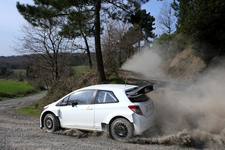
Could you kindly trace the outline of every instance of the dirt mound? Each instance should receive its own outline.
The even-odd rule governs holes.
[[[183,51],[178,54],[177,55],[175,58],[171,59],[164,63],[162,69],[163,71],[162,76],[174,79],[184,80],[187,81],[191,81],[196,80],[199,75],[203,70],[206,66],[206,65],[203,60],[202,60],[198,57],[194,56],[193,53],[192,47],[191,45],[188,47]]]

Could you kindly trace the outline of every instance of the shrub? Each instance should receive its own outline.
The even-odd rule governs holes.
[[[207,63],[214,57],[219,54],[212,45],[206,43],[202,44],[204,43],[195,43],[193,47],[192,47],[194,50],[194,55],[199,57],[204,61]]]
[[[112,76],[109,76],[109,80],[111,84],[125,84],[125,81],[121,78],[114,75],[110,75]]]
[[[38,81],[33,80],[29,80],[28,83],[30,85],[34,88],[35,91],[42,91],[46,90],[46,88],[44,84]]]
[[[162,34],[159,38],[154,39],[153,47],[152,47],[154,52],[158,54],[163,60],[167,60],[169,59],[168,55],[168,51],[170,46],[171,41],[178,35],[176,32],[170,35],[166,33]]]
[[[168,49],[168,57],[170,58],[174,58],[177,54],[185,49],[187,45],[191,43],[189,38],[184,36],[185,35],[180,34],[176,36],[175,35],[175,39],[174,37],[173,39],[170,43],[170,45]]]

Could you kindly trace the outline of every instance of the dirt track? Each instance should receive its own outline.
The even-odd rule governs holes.
[[[179,149],[197,149],[195,148],[186,147],[178,145],[150,144],[141,138],[136,137],[133,143],[123,143],[110,139],[107,135],[103,134],[95,133],[84,133],[79,131],[71,130],[64,131],[60,131],[54,134],[47,133],[39,128],[39,117],[34,117],[15,113],[15,109],[28,105],[33,101],[37,100],[44,96],[46,93],[39,94],[27,97],[8,100],[0,101],[0,149],[16,149],[23,150],[27,149],[31,150],[35,149],[69,149],[67,150],[76,149],[115,149],[119,150],[120,149],[124,150],[137,149],[141,150],[144,149],[159,150],[163,150],[172,149],[170,150]],[[215,145],[204,147],[198,147],[198,149],[220,149],[223,147]]]

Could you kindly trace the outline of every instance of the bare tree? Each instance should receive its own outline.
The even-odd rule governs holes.
[[[105,32],[102,36],[102,40],[103,58],[104,65],[106,68],[113,67],[120,67],[125,60],[131,56],[134,53],[135,49],[135,44],[137,49],[138,47],[137,43],[140,41],[142,32],[140,30],[138,26],[133,26],[130,24],[126,24],[122,22],[118,21],[111,21],[106,24]]]
[[[102,35],[102,39],[103,57],[104,66],[107,68],[111,67],[115,67],[119,65],[121,61],[121,52],[122,54],[120,47],[120,40],[124,34],[128,30],[128,26],[121,22],[115,21],[111,21],[106,24],[105,33]]]
[[[174,11],[171,6],[171,1],[169,0],[165,0],[164,2],[163,0],[162,6],[160,10],[160,12],[158,16],[157,15],[157,19],[158,25],[157,26],[164,32],[162,33],[166,33],[170,35],[175,29],[175,23],[176,19],[174,15]]]
[[[17,47],[13,48],[18,52],[24,54],[30,54],[29,58],[31,65],[28,67],[32,68],[34,76],[39,78],[43,77],[43,80],[51,80],[55,82],[56,81],[63,77],[68,71],[68,69],[67,65],[68,61],[69,53],[73,47],[71,46],[72,42],[63,38],[63,37],[59,36],[58,31],[59,31],[57,27],[45,28],[35,27],[30,25],[28,26],[22,26],[21,29],[23,36],[17,38],[20,43],[17,43]]]

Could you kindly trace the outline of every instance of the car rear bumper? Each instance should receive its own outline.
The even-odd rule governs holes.
[[[141,134],[148,129],[154,126],[155,120],[155,115],[156,113],[155,108],[151,115],[147,117],[135,114],[134,112],[133,117],[133,119],[134,123],[133,121],[134,129],[134,135],[139,135]]]

